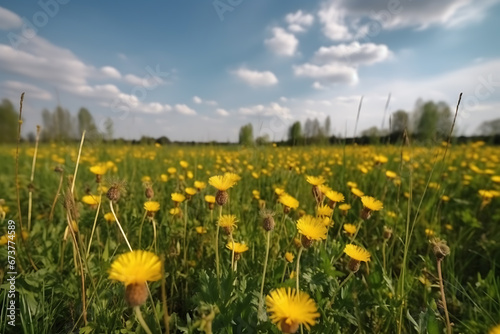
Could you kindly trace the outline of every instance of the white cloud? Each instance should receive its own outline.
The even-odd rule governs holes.
[[[201,104],[203,102],[202,99],[197,96],[194,96],[193,98],[193,102],[197,104]]]
[[[187,105],[183,104],[176,104],[174,108],[175,111],[181,114],[188,115],[195,115],[197,114],[196,111],[188,107]]]
[[[361,44],[357,42],[353,42],[350,44],[341,44],[328,47],[321,47],[315,54],[313,59],[316,63],[325,64],[335,62],[347,64],[352,66],[369,65],[386,60],[392,55],[389,49],[386,45],[380,44],[367,43]]]
[[[109,66],[105,66],[101,68],[101,72],[106,76],[110,78],[119,79],[121,78],[121,75],[119,71],[113,67]]]
[[[197,96],[194,96],[193,98],[193,102],[197,104],[205,104],[211,106],[216,106],[219,104],[216,101],[212,100],[204,100],[201,98]]]
[[[2,7],[0,7],[0,30],[7,30],[14,29],[22,26],[22,22],[21,18],[18,15],[7,9]]]
[[[292,67],[296,76],[302,77],[306,77],[328,83],[356,84],[358,81],[358,77],[356,69],[342,64],[333,64],[321,65],[319,66],[314,64],[306,63],[301,65]]]
[[[277,116],[281,117],[285,119],[290,119],[291,117],[289,108],[281,106],[281,105],[275,102],[273,102],[266,106],[261,104],[248,107],[239,108],[239,113],[242,115],[248,115],[271,116]]]
[[[454,27],[481,20],[487,13],[488,9],[500,0],[442,0],[399,1],[375,0],[370,1],[360,0],[325,0],[318,12],[319,19],[323,26],[323,33],[329,38],[336,41],[371,38],[379,34],[382,29],[398,29],[408,27],[423,29],[436,25],[447,27]]]
[[[221,108],[217,108],[216,111],[217,114],[221,116],[228,116],[231,114],[226,110]]]
[[[314,16],[310,14],[303,13],[301,9],[295,13],[290,13],[286,15],[285,19],[288,24],[288,29],[293,32],[300,33],[298,32],[303,32],[313,24],[314,20]]]
[[[323,90],[328,89],[320,83],[316,81],[314,82],[312,87],[317,90]]]
[[[270,86],[274,85],[278,83],[278,79],[272,72],[268,71],[264,71],[262,72],[251,70],[244,68],[240,68],[232,73],[240,79],[251,86]]]
[[[0,84],[1,87],[6,91],[7,95],[11,96],[15,96],[17,99],[20,95],[22,91],[26,93],[26,97],[31,99],[50,100],[52,99],[52,95],[49,92],[34,85],[21,82],[17,81],[7,81]]]
[[[264,44],[274,53],[281,56],[293,56],[297,49],[299,42],[297,38],[292,34],[287,32],[282,28],[276,27],[272,29],[273,37],[264,41]]]

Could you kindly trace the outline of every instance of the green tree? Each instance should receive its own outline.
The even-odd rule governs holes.
[[[240,128],[239,137],[239,143],[242,145],[250,146],[254,144],[253,127],[251,123],[245,125]]]
[[[89,138],[99,136],[99,132],[96,125],[93,117],[91,113],[85,108],[81,108],[79,111],[77,116],[78,120],[78,132],[80,136],[85,130]]]
[[[59,105],[54,112],[50,112],[50,111],[46,109],[42,111],[42,118],[43,122],[42,133],[42,140],[48,140],[65,141],[70,140],[76,138],[76,129],[74,125],[75,123],[72,116],[68,110],[64,109]]]
[[[398,110],[392,114],[391,121],[391,132],[394,133],[403,133],[405,129],[408,129],[409,123],[409,115],[406,111],[402,110]]]
[[[416,125],[415,129],[418,136],[423,142],[429,143],[433,141],[441,140],[447,137],[451,128],[452,118],[451,110],[447,104],[443,102],[436,103],[432,101],[422,103],[418,100],[415,112]]]
[[[4,99],[0,105],[0,143],[15,142],[17,138],[18,124],[18,115],[12,103],[8,100]]]
[[[478,129],[480,134],[482,135],[489,136],[500,135],[500,118],[492,120],[488,121],[485,121],[480,125]]]
[[[289,132],[288,136],[289,140],[292,145],[298,145],[303,143],[303,138],[301,122],[297,121],[292,124],[293,125],[289,128]]]

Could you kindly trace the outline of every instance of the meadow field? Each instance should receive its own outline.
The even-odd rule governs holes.
[[[149,146],[84,142],[65,144],[23,144],[19,147],[6,145],[0,148],[0,275],[0,333],[317,333],[500,333],[500,312],[500,149],[481,142],[428,147],[404,145],[278,147],[274,145],[246,148],[239,146]],[[12,299],[15,305],[15,327],[8,324]],[[8,295],[15,288],[15,299]]]

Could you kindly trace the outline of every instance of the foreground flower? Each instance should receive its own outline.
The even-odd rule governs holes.
[[[329,199],[329,203],[328,204],[332,209],[335,208],[337,202],[344,202],[345,198],[343,194],[339,192],[331,190],[325,193],[325,194],[328,199]]]
[[[324,224],[323,219],[310,216],[306,215],[297,221],[297,227],[298,231],[302,236],[301,241],[303,248],[309,248],[314,240],[325,240],[327,235],[328,229]]]
[[[218,225],[223,228],[228,235],[232,233],[233,230],[236,225],[237,220],[235,215],[223,215],[219,218],[218,223]]]
[[[351,244],[347,244],[344,250],[344,252],[351,258],[348,267],[352,272],[356,272],[359,270],[360,266],[360,262],[366,262],[370,261],[371,254],[368,251],[361,247],[356,245]]]
[[[113,280],[119,281],[124,283],[126,287],[125,299],[129,305],[134,307],[142,304],[147,300],[148,292],[146,281],[156,281],[160,280],[162,276],[161,269],[162,268],[160,259],[155,253],[139,250],[126,253],[121,255],[113,262],[109,271],[109,278]]]
[[[147,212],[148,217],[153,217],[156,212],[159,211],[160,207],[160,203],[155,201],[148,201],[144,203],[144,208]]]
[[[245,252],[249,249],[247,245],[243,243],[234,242],[234,248],[233,246],[233,242],[228,242],[226,246],[226,248],[227,248],[232,251],[234,250],[235,260],[238,260],[241,254]]]
[[[289,213],[290,211],[290,209],[297,209],[299,205],[299,201],[290,195],[285,193],[280,196],[278,201],[282,204],[284,205],[284,211],[285,213]]]
[[[361,213],[361,217],[364,219],[369,219],[371,216],[372,211],[380,211],[383,207],[383,203],[380,201],[370,196],[363,196],[361,199],[364,207]]]
[[[324,184],[325,183],[325,179],[321,176],[317,177],[313,176],[306,176],[306,181],[312,185],[312,193],[318,204],[319,203],[321,202],[323,198],[323,194],[320,189],[319,186]]]
[[[90,195],[86,195],[82,197],[82,202],[89,205],[94,208],[95,207],[100,203],[100,197],[98,196]]]
[[[343,227],[344,231],[349,235],[351,236],[355,234],[357,229],[357,227],[353,224],[344,224]]]
[[[227,173],[222,176],[219,175],[210,177],[209,184],[216,188],[218,190],[216,196],[216,200],[217,204],[221,206],[227,203],[229,196],[227,190],[235,185],[238,181],[240,179],[239,176],[233,173]]]
[[[283,288],[285,287],[272,291],[266,298],[266,304],[268,313],[270,313],[270,320],[277,325],[278,329],[285,333],[296,333],[300,325],[304,325],[308,330],[316,324],[316,320],[320,315],[317,311],[317,306],[313,299],[311,299],[307,293],[290,288]]]
[[[98,165],[95,165],[90,167],[91,174],[92,173],[96,175],[96,183],[100,183],[101,181],[102,175],[104,175],[105,174],[107,170],[106,165],[102,164]]]
[[[109,223],[115,222],[116,220],[114,216],[111,212],[109,212],[104,215],[104,219]]]
[[[174,202],[174,204],[176,207],[186,199],[186,198],[183,194],[177,193],[172,193],[171,196],[171,198]]]
[[[205,200],[208,204],[210,210],[213,210],[214,209],[215,201],[215,196],[210,195],[206,195],[205,198]]]
[[[186,194],[187,194],[186,198],[189,199],[197,193],[197,189],[190,187],[189,187],[185,189]]]

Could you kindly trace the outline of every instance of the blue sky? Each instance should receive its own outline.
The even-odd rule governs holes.
[[[412,111],[418,98],[445,101],[454,109],[459,93],[464,92],[462,108],[457,123],[459,133],[473,133],[482,121],[500,117],[500,45],[496,36],[500,30],[500,0],[375,0],[371,1],[353,0],[288,1],[241,0],[113,2],[62,0],[44,0],[33,2],[6,0],[0,6],[0,97],[17,101],[21,92],[26,91],[24,131],[31,132],[40,121],[42,108],[52,109],[59,103],[75,114],[82,105],[91,111],[99,125],[109,116],[114,122],[116,136],[134,138],[146,135],[158,137],[164,135],[175,140],[236,140],[240,126],[252,122],[256,136],[268,134],[274,141],[285,138],[288,127],[296,120],[332,118],[332,134],[352,135],[360,96],[365,96],[358,130],[381,125],[387,96],[391,93],[389,113],[401,109]]]

